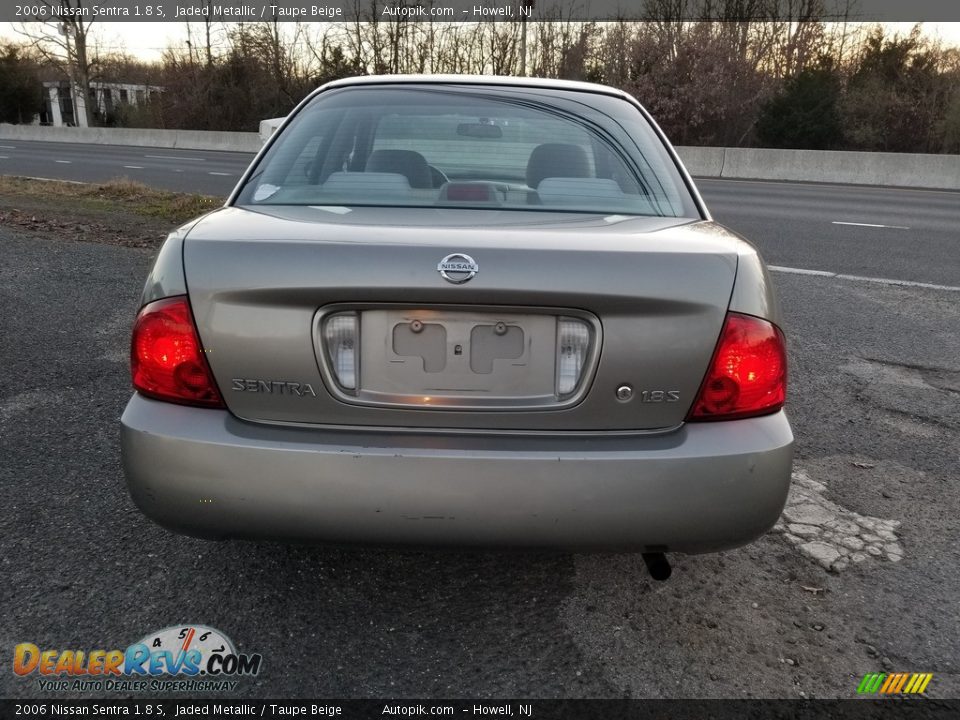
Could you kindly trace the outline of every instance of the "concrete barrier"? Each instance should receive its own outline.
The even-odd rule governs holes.
[[[688,171],[695,177],[791,181],[960,190],[960,155],[947,155],[704,147],[685,146],[676,148]],[[116,128],[71,128],[0,124],[0,140],[13,140],[82,143],[177,149],[210,150],[256,153],[284,118],[276,118],[262,121],[258,133]]]
[[[97,144],[177,149],[214,150],[255,153],[259,151],[262,144],[258,133],[122,128],[87,128],[0,124],[0,139],[12,140]]]
[[[960,155],[857,152],[742,148],[713,148],[677,147],[678,152],[691,174],[698,177],[769,180],[960,190]],[[715,155],[706,151],[719,151],[723,154],[718,169]]]
[[[725,149],[717,147],[700,147],[688,146],[675,148],[689,173],[696,177],[720,177],[724,162]]]

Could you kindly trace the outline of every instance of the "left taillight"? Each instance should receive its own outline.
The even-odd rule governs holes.
[[[149,303],[141,309],[134,324],[131,347],[131,369],[133,385],[138,392],[155,399],[182,404],[223,408],[223,402],[213,378],[197,333],[188,301],[185,296],[177,296]]]

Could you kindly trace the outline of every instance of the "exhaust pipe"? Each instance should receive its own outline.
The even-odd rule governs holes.
[[[650,575],[654,580],[661,581],[665,581],[670,578],[672,572],[672,568],[664,553],[660,552],[653,552],[641,554]]]

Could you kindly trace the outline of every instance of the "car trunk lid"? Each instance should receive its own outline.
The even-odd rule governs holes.
[[[210,364],[230,411],[243,419],[283,423],[503,431],[639,431],[674,427],[683,421],[706,371],[723,322],[734,281],[739,240],[712,223],[675,219],[516,211],[361,208],[278,207],[253,211],[231,207],[208,216],[191,231],[184,246],[185,269],[192,308]],[[347,388],[338,378],[324,321],[339,314],[358,317],[356,388]],[[559,392],[562,356],[577,340],[562,334],[567,326],[588,335],[574,390]],[[476,275],[461,283],[444,279],[437,268],[449,255],[466,256],[476,264]],[[470,268],[449,266],[456,281]]]

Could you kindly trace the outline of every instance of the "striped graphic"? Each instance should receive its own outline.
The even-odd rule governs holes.
[[[932,673],[869,673],[863,677],[857,688],[857,694],[923,694],[933,677]]]

